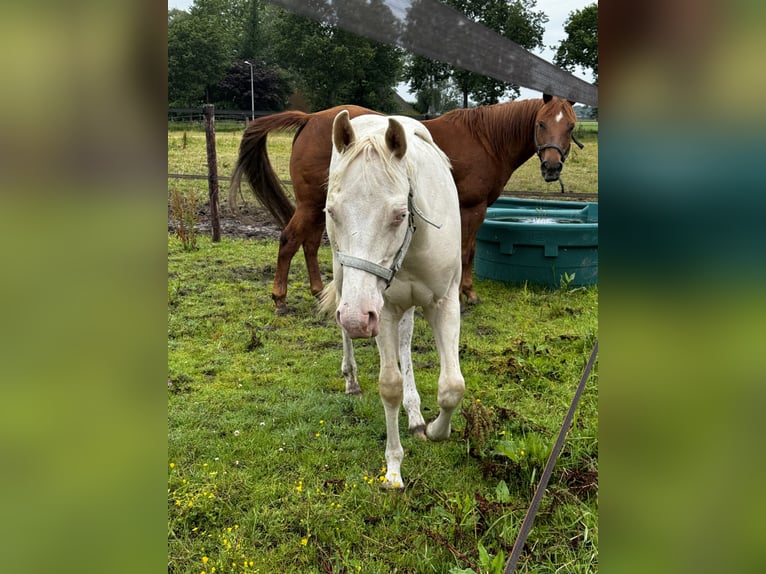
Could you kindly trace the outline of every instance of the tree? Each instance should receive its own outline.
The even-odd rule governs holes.
[[[269,37],[275,60],[290,71],[301,88],[312,109],[322,109],[345,103],[357,104],[384,112],[391,112],[395,110],[393,87],[400,76],[402,51],[395,47],[375,43],[331,25],[314,21],[281,10],[274,13],[275,17],[271,24]]]
[[[261,22],[262,7],[260,0],[250,0],[245,8],[246,18],[244,25],[242,44],[240,51],[240,58],[252,61],[257,59],[262,55],[264,43]]]
[[[250,82],[250,65],[238,60],[227,72],[223,79],[211,90],[211,94],[217,106],[224,109],[250,110],[252,102],[256,110],[269,111],[279,111],[284,109],[293,90],[292,85],[285,73],[274,67],[269,66],[262,62],[253,61],[253,97],[251,101]]]
[[[598,7],[595,3],[580,10],[571,12],[565,26],[566,37],[557,47],[551,47],[557,51],[554,58],[555,64],[569,71],[574,71],[576,66],[591,70],[596,84],[598,83]]]
[[[196,0],[187,16],[169,10],[168,17],[168,95],[169,103],[174,106],[196,106],[210,101],[211,89],[221,81],[232,64],[237,58],[237,49],[241,44],[244,26],[244,8],[249,0]]]
[[[422,57],[416,56],[410,58],[405,66],[404,77],[409,79],[410,91],[415,92],[416,96],[415,108],[420,112],[428,116],[432,116],[441,113],[456,105],[443,96],[450,88],[450,66]]]
[[[541,47],[547,15],[540,11],[535,11],[536,0],[445,0],[445,3],[462,12],[465,16],[490,28],[528,50]],[[435,64],[431,67],[425,63],[431,61],[419,56],[413,56],[405,70],[405,77],[413,90],[419,93],[422,89],[430,90],[447,76],[462,94],[463,108],[468,106],[469,97],[480,104],[493,104],[505,97],[515,99],[520,94],[518,86],[443,64]],[[429,75],[431,69],[444,70],[434,75]]]

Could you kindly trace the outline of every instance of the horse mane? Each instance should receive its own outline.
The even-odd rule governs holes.
[[[330,172],[328,182],[328,194],[338,187],[341,176],[352,162],[362,155],[368,160],[375,154],[380,158],[384,166],[386,174],[391,181],[395,183],[400,173],[395,167],[393,156],[387,148],[384,135],[380,133],[374,133],[359,137],[345,150],[338,161],[336,168]],[[372,161],[365,161],[363,174],[366,175],[368,166],[372,165]],[[411,170],[411,162],[407,161],[407,175]]]
[[[537,112],[543,105],[542,98],[520,100],[472,108],[466,108],[451,110],[442,116],[444,122],[448,120],[460,125],[470,133],[472,137],[483,142],[488,150],[497,157],[506,157],[505,148],[509,142],[526,142],[534,132],[534,123]]]

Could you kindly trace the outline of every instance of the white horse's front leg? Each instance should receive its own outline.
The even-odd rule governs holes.
[[[345,393],[351,395],[361,395],[362,391],[357,379],[357,366],[354,354],[353,342],[344,329],[341,327],[343,346],[342,372],[345,382]]]
[[[402,375],[399,369],[397,360],[399,316],[395,316],[384,307],[381,313],[380,327],[377,342],[380,358],[379,391],[385,414],[387,436],[385,453],[386,463],[385,479],[383,486],[387,488],[403,488],[404,484],[400,469],[404,452],[400,441],[398,425],[398,415],[402,401]]]
[[[408,416],[409,430],[419,438],[425,439],[425,422],[421,413],[421,402],[415,383],[411,352],[411,345],[414,326],[414,318],[415,308],[413,307],[405,312],[399,324],[399,358],[401,371],[403,378],[403,405]]]
[[[442,300],[438,304],[423,310],[433,330],[436,344],[440,359],[440,374],[438,384],[438,402],[440,409],[439,416],[426,427],[426,434],[429,439],[436,440],[446,440],[451,434],[451,417],[463,398],[465,387],[465,383],[460,369],[459,360],[460,310],[459,292],[455,288],[455,294]]]

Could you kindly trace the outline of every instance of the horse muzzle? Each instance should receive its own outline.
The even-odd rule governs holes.
[[[336,312],[336,320],[338,323],[352,339],[359,338],[369,338],[378,336],[379,326],[379,312],[374,309],[358,309],[352,311],[350,307],[341,305]]]
[[[541,175],[546,182],[551,182],[559,179],[563,166],[563,162],[554,160],[542,160],[540,165],[541,169]]]

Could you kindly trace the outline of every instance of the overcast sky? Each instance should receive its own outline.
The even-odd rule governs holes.
[[[569,14],[575,10],[579,10],[593,3],[595,0],[537,0],[535,11],[542,11],[549,16],[549,20],[545,27],[543,41],[545,48],[540,51],[532,52],[551,63],[556,52],[549,47],[558,45],[565,37],[564,26]],[[168,9],[175,8],[187,10],[192,6],[194,0],[168,0]],[[540,97],[540,92],[521,87],[521,99],[528,98]],[[580,70],[573,74],[589,82],[593,81],[592,72]],[[399,94],[409,101],[413,97],[405,87]]]

